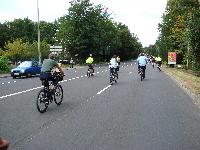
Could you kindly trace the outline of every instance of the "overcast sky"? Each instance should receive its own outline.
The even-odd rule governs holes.
[[[159,34],[157,29],[158,25],[162,20],[162,16],[165,10],[166,5],[168,0],[90,0],[96,5],[101,4],[108,8],[108,12],[112,13],[112,18],[117,22],[121,22],[127,25],[132,33],[136,34],[143,46],[149,46],[150,44],[154,44]],[[37,21],[37,0],[0,0],[0,22],[3,23],[6,21],[12,21],[16,18],[20,18],[22,19],[27,17],[33,21]],[[40,19],[45,21],[52,22],[67,13],[70,6],[69,2],[70,0],[38,0],[39,2]]]

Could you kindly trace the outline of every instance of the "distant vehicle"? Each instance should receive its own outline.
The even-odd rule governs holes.
[[[41,66],[38,65],[38,62],[34,61],[23,61],[19,66],[11,70],[11,76],[14,78],[18,77],[25,76],[28,78],[29,78],[33,75],[35,75],[40,74],[41,70]]]

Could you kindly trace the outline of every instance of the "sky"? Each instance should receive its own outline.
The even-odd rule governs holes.
[[[108,8],[108,12],[113,14],[111,16],[115,22],[121,22],[127,25],[131,33],[134,33],[139,38],[139,42],[142,42],[143,47],[148,46],[155,43],[159,34],[158,29],[158,25],[162,20],[162,16],[165,11],[167,0],[89,0],[96,5],[101,4]],[[38,17],[37,16],[37,0],[0,0],[0,22],[3,23],[6,21],[12,21],[19,18],[23,19],[27,17],[33,21],[37,21]],[[56,19],[63,16],[63,15],[68,14],[68,9],[70,6],[70,0],[38,0],[39,11],[40,17],[39,15],[39,20],[43,20],[48,22],[52,22]]]

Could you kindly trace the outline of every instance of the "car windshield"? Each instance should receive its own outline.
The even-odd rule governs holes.
[[[25,61],[21,63],[18,67],[21,67],[19,68],[24,67],[31,67],[32,66],[32,62],[30,61]]]

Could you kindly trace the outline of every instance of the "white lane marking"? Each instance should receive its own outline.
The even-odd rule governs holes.
[[[105,71],[107,71],[106,69]]]
[[[99,74],[99,72],[96,73]]]
[[[129,66],[128,64],[127,66]]]
[[[16,81],[13,82],[16,83]]]
[[[101,68],[100,66],[99,68]]]
[[[0,99],[7,98],[5,97],[10,97],[16,95],[17,95],[31,91],[44,87],[42,86],[34,88],[19,92],[11,94],[5,95],[6,96],[1,96]],[[96,94],[100,94],[111,86],[110,84],[109,86],[108,86]],[[77,79],[81,77],[78,77],[70,79],[61,81],[61,83],[66,82],[69,80],[70,81],[73,79],[73,80],[77,78]],[[2,83],[2,85],[4,84],[6,83]],[[98,71],[97,74],[99,73]],[[83,77],[84,77],[84,76],[80,76]],[[14,83],[16,82],[15,80]],[[105,71],[107,71],[106,69]],[[103,70],[102,72],[104,72]],[[88,75],[84,75],[86,76]],[[8,83],[10,83],[9,81]]]
[[[112,86],[110,85],[109,85],[97,93],[98,96],[100,94],[109,88],[110,87]]]
[[[132,64],[131,65],[132,67]]]
[[[136,63],[135,62],[135,64],[136,64]]]
[[[129,72],[129,74],[132,74],[132,72]]]
[[[41,87],[38,87],[27,90],[15,93],[6,95],[5,96],[1,96],[0,99],[6,98],[9,97],[16,95],[17,95],[28,92],[38,89],[42,88],[44,86],[39,86]]]
[[[124,67],[123,65],[122,68]]]
[[[87,75],[84,76],[87,77]]]
[[[76,71],[75,72],[76,74]]]
[[[104,72],[103,70],[102,73]]]
[[[10,84],[10,82],[7,83]]]

